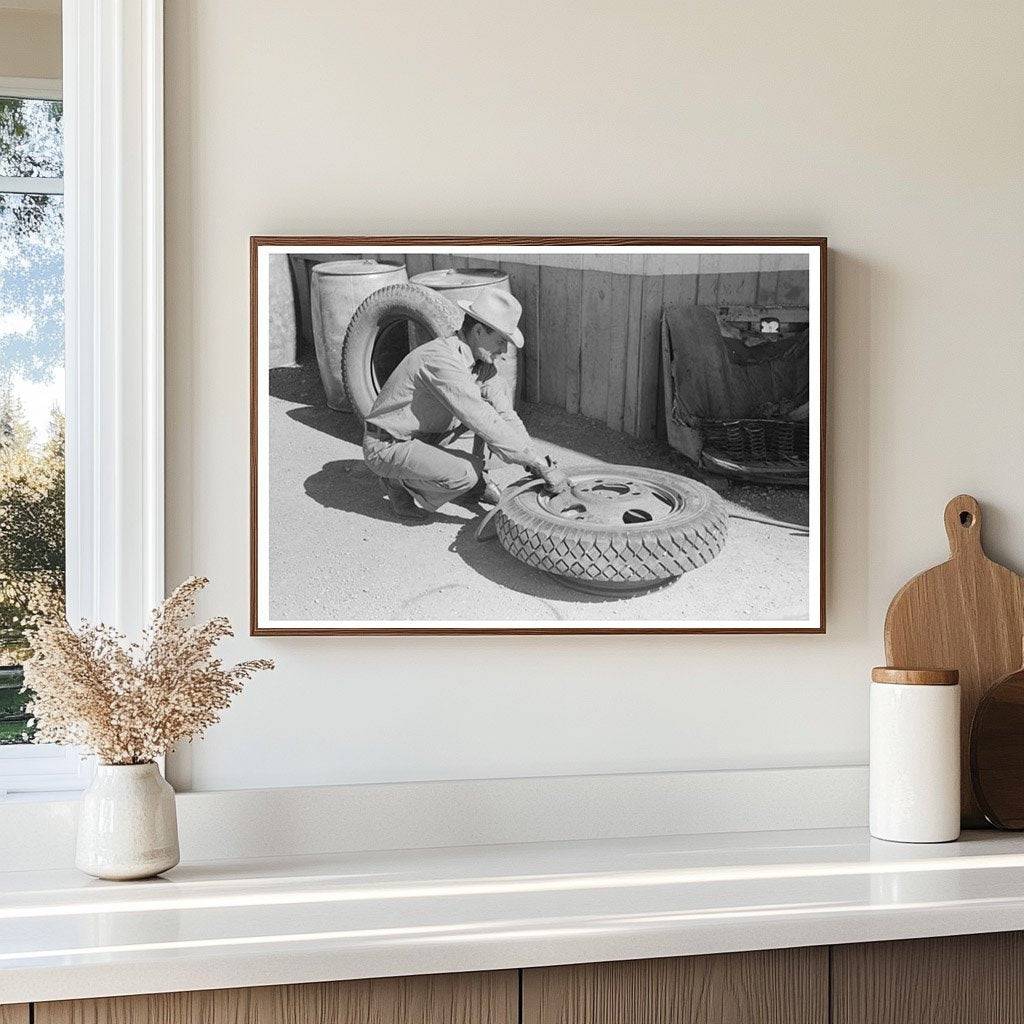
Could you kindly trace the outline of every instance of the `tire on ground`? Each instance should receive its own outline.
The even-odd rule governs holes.
[[[542,507],[539,488],[520,493],[498,508],[495,518],[498,539],[507,552],[527,565],[580,584],[609,589],[631,589],[661,583],[710,562],[724,547],[728,530],[728,517],[720,497],[705,485],[678,475],[641,467],[605,466],[589,468],[595,473],[628,476],[666,490],[678,498],[680,506],[659,521],[618,526],[588,523],[564,518]]]
[[[343,342],[341,366],[345,389],[354,411],[364,419],[380,391],[375,382],[372,362],[375,343],[381,331],[397,321],[411,320],[424,328],[428,338],[449,336],[462,324],[463,312],[457,305],[430,289],[410,283],[401,283],[382,288],[366,298],[354,313]]]

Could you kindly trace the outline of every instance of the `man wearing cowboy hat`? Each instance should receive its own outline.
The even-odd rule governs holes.
[[[455,335],[426,342],[407,355],[384,384],[366,419],[363,449],[366,464],[382,481],[393,512],[402,518],[426,519],[448,501],[496,503],[500,493],[486,480],[482,455],[453,448],[448,444],[466,430],[471,431],[497,455],[544,478],[549,488],[558,491],[567,483],[564,474],[537,454],[495,365],[511,346],[522,348],[524,340],[518,324],[522,311],[520,303],[508,292],[487,291],[471,301],[459,300],[466,317]]]

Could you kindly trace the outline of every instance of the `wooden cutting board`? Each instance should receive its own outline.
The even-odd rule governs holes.
[[[985,826],[985,820],[972,792],[969,753],[970,728],[978,702],[991,685],[1020,667],[1021,640],[1024,635],[1024,578],[987,558],[982,547],[982,511],[977,501],[969,495],[959,495],[946,504],[944,518],[951,559],[914,577],[896,593],[886,614],[884,635],[887,664],[899,668],[958,668],[962,695],[961,750],[961,813],[964,827]]]

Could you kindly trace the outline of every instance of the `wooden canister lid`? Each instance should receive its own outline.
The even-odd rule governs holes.
[[[872,669],[871,678],[873,682],[889,684],[945,686],[959,684],[959,671],[955,669],[922,668],[908,669],[889,667],[876,667]]]

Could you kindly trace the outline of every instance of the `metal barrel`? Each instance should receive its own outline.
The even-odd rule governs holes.
[[[471,301],[487,290],[511,292],[508,274],[496,269],[480,268],[467,268],[463,269],[447,268],[423,272],[413,277],[412,282],[437,291],[452,301],[461,300]],[[496,364],[513,400],[517,397],[519,350],[511,350]],[[414,344],[420,344],[431,339],[424,337],[422,328],[412,326],[415,333]]]
[[[341,372],[342,345],[352,316],[366,297],[381,288],[409,280],[405,266],[379,262],[371,259],[326,262],[314,266],[310,273],[310,300],[314,342],[319,369],[329,408],[351,412],[351,406],[346,397]]]

